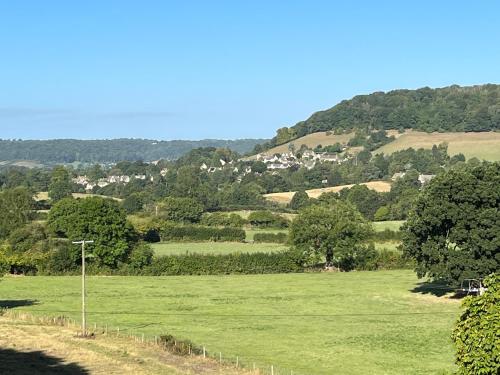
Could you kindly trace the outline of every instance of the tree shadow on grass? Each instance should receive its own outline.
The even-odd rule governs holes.
[[[32,375],[39,374],[43,375],[48,374],[66,375],[75,374],[90,374],[89,371],[77,364],[73,363],[65,363],[63,359],[47,355],[47,354],[40,351],[22,352],[11,349],[0,348],[0,374]]]
[[[36,300],[26,299],[22,299],[24,300],[0,300],[0,308],[3,309],[7,309],[25,306],[29,306],[38,304],[39,302]]]
[[[426,294],[430,294],[435,296],[440,297],[450,293],[453,293],[452,299],[457,296],[456,289],[449,286],[444,282],[437,280],[439,281],[420,282],[415,288],[410,291],[414,293]]]

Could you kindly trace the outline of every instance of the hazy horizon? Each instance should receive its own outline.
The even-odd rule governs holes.
[[[107,139],[130,138],[168,140],[271,138],[278,127],[291,126],[318,111],[360,94],[397,89],[500,83],[500,50],[493,48],[500,36],[497,20],[500,4],[459,2],[423,2],[408,4],[393,1],[340,4],[322,1],[282,5],[259,1],[247,3],[193,1],[180,3],[149,1],[141,4],[130,2],[45,3],[27,1],[0,5],[0,43],[3,57],[0,63],[0,139]]]

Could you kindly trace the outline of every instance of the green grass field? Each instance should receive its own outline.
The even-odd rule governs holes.
[[[411,147],[415,149],[422,148],[430,149],[434,145],[438,145],[444,142],[448,143],[448,154],[453,155],[461,153],[468,159],[474,157],[490,161],[500,161],[500,133],[496,132],[472,132],[466,133],[462,132],[444,133],[428,133],[412,131],[401,135],[394,141],[383,146],[373,152],[374,155],[378,153],[390,154],[396,151],[403,150]]]
[[[152,246],[156,256],[175,255],[180,255],[188,253],[207,254],[218,254],[241,253],[270,252],[275,252],[287,249],[286,245],[267,243],[261,243],[257,244],[249,243],[227,242],[166,242],[164,243],[154,243]]]
[[[255,362],[293,370],[294,374],[438,374],[451,373],[455,368],[453,362],[453,349],[450,337],[453,324],[459,313],[459,301],[411,291],[420,284],[412,271],[381,271],[377,272],[319,273],[239,276],[125,277],[88,277],[88,323],[108,324],[123,333],[158,335],[167,332],[205,346],[212,353],[221,351],[226,358],[239,356],[241,362],[248,364]],[[2,305],[44,316],[68,316],[75,319],[80,318],[80,277],[4,277],[0,285]]]
[[[382,221],[378,222],[372,222],[375,231],[379,232],[388,229],[394,231],[399,231],[400,227],[403,225],[404,221]]]

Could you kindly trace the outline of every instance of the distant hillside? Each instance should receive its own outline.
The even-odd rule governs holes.
[[[0,161],[28,160],[46,164],[79,162],[88,163],[110,163],[124,160],[131,161],[139,160],[150,161],[161,159],[176,159],[195,148],[208,147],[228,148],[242,154],[248,152],[254,148],[256,144],[262,143],[265,139],[217,140],[209,140],[191,141],[183,140],[161,141],[137,139],[88,140],[59,139],[61,140],[0,140]]]
[[[396,90],[385,93],[377,92],[367,95],[359,95],[349,100],[345,100],[330,109],[314,113],[310,118],[291,127],[278,129],[277,134],[270,142],[256,147],[255,151],[260,152],[312,133],[330,131],[339,134],[360,130],[371,131],[371,130],[410,129],[428,132],[475,132],[500,130],[500,85],[487,84],[478,86],[462,87],[456,85],[444,88],[432,89],[427,87],[415,90]]]

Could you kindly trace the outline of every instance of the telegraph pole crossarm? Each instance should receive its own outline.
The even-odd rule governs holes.
[[[76,244],[81,244],[82,258],[82,337],[86,337],[87,336],[86,327],[86,322],[85,299],[85,244],[95,243],[91,240],[82,240],[80,241],[74,241],[71,243]]]

